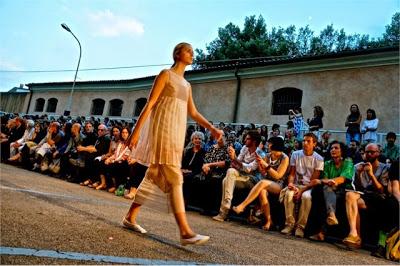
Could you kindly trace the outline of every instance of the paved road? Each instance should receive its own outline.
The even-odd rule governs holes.
[[[315,243],[307,240],[284,236],[276,232],[264,232],[259,229],[232,222],[218,223],[206,216],[202,216],[195,212],[188,212],[188,218],[191,224],[199,233],[208,234],[212,237],[208,245],[184,247],[179,245],[179,234],[172,215],[160,212],[144,207],[139,218],[139,223],[149,231],[148,235],[142,235],[123,229],[120,225],[121,220],[130,205],[130,201],[103,191],[97,191],[61,180],[0,163],[1,235],[1,264],[110,264],[114,263],[147,264],[178,264],[182,263],[231,264],[390,264],[390,261],[374,258],[365,251],[349,251],[340,246],[326,243]]]

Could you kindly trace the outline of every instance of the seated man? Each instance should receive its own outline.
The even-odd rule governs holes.
[[[388,132],[386,136],[386,140],[387,142],[384,147],[383,150],[383,155],[389,163],[396,161],[399,157],[399,146],[395,144],[396,140],[396,134],[393,132]]]
[[[370,143],[365,148],[366,163],[362,162],[355,165],[355,173],[352,185],[354,191],[348,191],[346,194],[346,209],[350,230],[349,234],[343,241],[346,245],[357,248],[361,247],[360,228],[360,222],[359,209],[363,209],[370,208],[376,211],[384,205],[384,200],[387,195],[386,194],[389,181],[388,178],[388,165],[381,163],[378,159],[380,154],[378,146],[374,143]]]
[[[296,226],[295,236],[300,237],[304,237],[304,231],[311,208],[311,191],[312,187],[317,185],[320,174],[324,167],[324,161],[322,157],[314,151],[317,144],[317,137],[312,133],[305,133],[303,141],[303,149],[292,153],[290,161],[290,167],[288,179],[288,186],[281,193],[284,202],[286,219],[285,224],[285,228],[280,232],[283,234],[290,235]],[[297,224],[294,217],[295,202],[298,201],[301,203],[298,217]]]
[[[258,163],[256,159],[256,151],[261,139],[260,133],[256,130],[249,130],[246,135],[245,140],[245,144],[237,158],[233,147],[229,145],[228,151],[231,162],[231,167],[227,171],[226,177],[222,180],[222,197],[219,214],[213,217],[214,220],[223,222],[226,219],[231,206],[231,203],[235,186],[242,188],[246,188],[250,189],[259,181],[260,175],[256,176],[256,171],[258,168]]]

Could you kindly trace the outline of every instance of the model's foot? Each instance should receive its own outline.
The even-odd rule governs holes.
[[[183,246],[188,245],[198,245],[206,243],[210,238],[209,236],[197,234],[195,236],[188,238],[181,238],[181,243]]]
[[[134,223],[130,222],[125,216],[122,222],[123,227],[124,227],[133,231],[143,234],[147,233],[147,230],[146,230],[138,224],[136,222]]]

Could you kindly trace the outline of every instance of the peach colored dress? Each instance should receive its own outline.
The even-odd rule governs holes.
[[[163,164],[181,167],[181,163],[184,146],[187,118],[188,99],[191,92],[191,86],[184,78],[168,69],[169,79],[159,97],[148,118],[145,122],[141,132],[134,156],[139,162],[147,165],[154,164]]]
[[[169,70],[167,70],[169,78],[149,116],[145,122],[141,131],[138,143],[132,157],[142,164],[150,166],[145,176],[139,187],[134,202],[140,204],[146,203],[146,205],[155,209],[164,210],[170,211],[170,205],[169,194],[171,186],[176,185],[181,185],[183,182],[183,177],[180,169],[181,165],[186,129],[187,118],[188,100],[191,93],[191,86],[184,78]]]

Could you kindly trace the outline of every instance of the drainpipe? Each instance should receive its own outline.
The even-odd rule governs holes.
[[[236,123],[237,121],[238,111],[240,98],[241,86],[241,81],[240,77],[238,73],[239,71],[239,67],[238,62],[235,71],[235,73],[234,73],[237,80],[237,87],[235,103],[234,110],[233,123]]]
[[[33,94],[33,92],[29,86],[29,88],[30,94],[27,108],[26,113],[27,115],[29,113],[29,109],[30,107]]]

